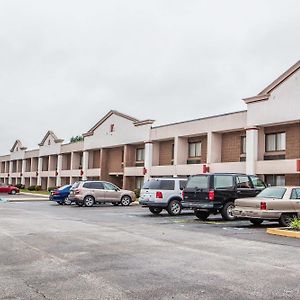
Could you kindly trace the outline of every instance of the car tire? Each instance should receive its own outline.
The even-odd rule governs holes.
[[[84,203],[81,201],[76,200],[75,202],[77,206],[82,207]]]
[[[264,220],[260,219],[252,219],[248,220],[254,225],[257,226],[262,224]]]
[[[129,206],[132,201],[131,197],[126,195],[127,196],[123,196],[120,202],[121,205],[124,206]]]
[[[194,212],[197,218],[203,221],[206,221],[210,214],[210,212],[206,211],[196,211]]]
[[[65,203],[61,202],[58,202],[59,205],[63,205]]]
[[[95,200],[93,196],[87,196],[85,197],[83,202],[86,207],[90,207],[94,206],[95,202]]]
[[[162,208],[154,207],[149,207],[149,211],[153,214],[155,215],[159,215],[162,211],[163,209]]]
[[[234,203],[232,202],[227,202],[223,207],[220,213],[221,213],[223,220],[230,221],[232,221],[236,219],[237,218],[233,215],[232,211],[234,207]]]
[[[280,226],[284,227],[288,227],[293,218],[297,216],[293,214],[288,214],[284,213],[283,215],[282,213],[279,219],[279,222]]]
[[[182,207],[181,209],[181,204],[179,200],[174,200],[176,199],[172,200],[171,200],[168,205],[167,210],[169,215],[174,216],[180,215],[181,211]]]
[[[16,195],[16,190],[13,190],[9,193],[12,195]]]
[[[121,203],[117,202],[112,202],[113,207],[114,206],[117,206]]]
[[[67,196],[64,200],[64,204],[67,205],[71,205],[72,203],[72,202]]]

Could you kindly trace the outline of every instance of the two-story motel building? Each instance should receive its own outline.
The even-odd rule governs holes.
[[[300,60],[256,96],[244,99],[248,110],[160,126],[153,126],[154,120],[140,120],[112,110],[84,135],[84,141],[64,144],[52,131],[48,131],[36,150],[27,150],[18,139],[10,150],[10,154],[0,157],[0,182],[9,184],[40,185],[44,188],[68,184],[81,179],[98,179],[110,181],[121,187],[132,189],[139,187],[149,177],[186,176],[206,172],[238,172],[261,175],[267,183],[279,185],[300,185]]]

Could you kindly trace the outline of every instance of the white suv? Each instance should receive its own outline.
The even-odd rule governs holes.
[[[173,216],[181,214],[182,205],[181,207],[182,195],[182,191],[187,183],[187,179],[181,178],[153,178],[145,182],[141,190],[139,202],[140,204],[149,208],[150,212],[154,214],[159,214],[165,208],[169,214]]]

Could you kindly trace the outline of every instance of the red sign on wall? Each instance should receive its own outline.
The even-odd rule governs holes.
[[[296,168],[297,172],[300,172],[300,160],[297,160],[296,163]]]

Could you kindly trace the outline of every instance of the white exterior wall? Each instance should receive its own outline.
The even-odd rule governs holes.
[[[247,126],[255,126],[288,122],[300,120],[300,70],[299,70],[272,91],[269,99],[265,101],[261,101],[250,103],[248,105],[247,122]]]
[[[120,145],[122,145],[140,142],[144,142],[149,139],[149,133],[151,126],[150,124],[138,126],[135,126],[132,121],[113,114],[106,120],[97,128],[95,130],[92,136],[86,136],[84,140],[84,150],[91,149],[95,149],[113,147]],[[114,132],[110,132],[111,124],[114,124]]]

